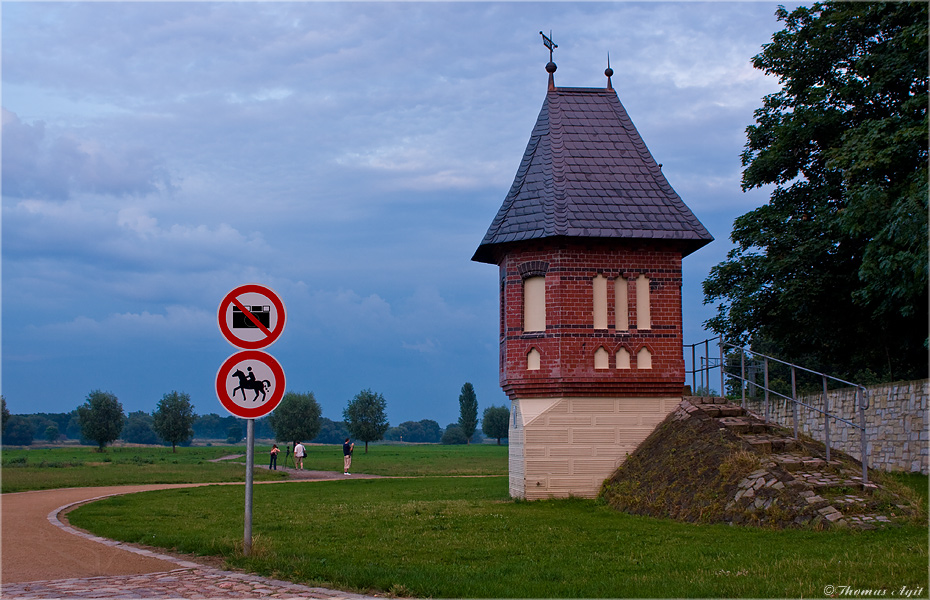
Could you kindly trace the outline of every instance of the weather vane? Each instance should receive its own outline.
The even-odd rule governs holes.
[[[550,33],[548,37],[541,31],[539,32],[542,37],[544,45],[549,49],[550,55],[550,62],[554,61],[553,60],[553,50],[559,46],[553,42],[551,38],[552,33],[550,29]]]

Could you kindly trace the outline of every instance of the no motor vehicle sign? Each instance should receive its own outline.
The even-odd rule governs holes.
[[[286,321],[285,307],[279,296],[270,288],[257,284],[246,284],[233,289],[221,301],[218,312],[218,323],[221,332],[228,342],[239,348],[255,350],[269,346],[276,341],[283,331]]]

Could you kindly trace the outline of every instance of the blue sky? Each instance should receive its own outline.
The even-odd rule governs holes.
[[[703,323],[714,311],[702,305],[701,282],[726,253],[733,218],[767,201],[767,191],[741,192],[739,155],[754,111],[779,82],[752,68],[750,60],[780,27],[771,2],[714,3],[325,3],[68,3],[2,3],[2,390],[12,413],[70,412],[97,388],[117,394],[126,411],[151,411],[165,392],[189,392],[198,414],[225,413],[213,390],[218,366],[235,351],[218,332],[216,311],[227,291],[249,282],[275,288],[287,306],[287,329],[268,351],[284,366],[290,391],[313,391],[327,417],[338,421],[348,400],[367,387],[386,396],[390,423],[431,418],[444,425],[457,419],[459,390],[466,380],[476,388],[480,408],[508,403],[498,384],[497,268],[469,261],[513,179],[546,92],[548,55],[538,31],[553,31],[557,86],[602,87],[609,52],[614,87],[668,180],[717,240],[684,260],[683,302],[685,342],[704,340]]]

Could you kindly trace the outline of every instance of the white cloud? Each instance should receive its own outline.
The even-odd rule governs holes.
[[[3,194],[10,197],[32,197],[56,199],[67,199],[77,192],[89,192],[115,196],[144,195],[172,187],[172,183],[162,163],[149,149],[134,143],[104,144],[98,140],[81,138],[76,132],[62,132],[56,135],[48,135],[44,122],[24,123],[13,112],[3,109]]]
[[[212,335],[216,326],[216,315],[195,307],[181,306],[165,306],[162,313],[153,313],[146,311],[139,313],[113,313],[100,318],[80,315],[67,322],[49,324],[33,328],[33,336],[55,340],[60,342],[80,340],[91,343],[111,340],[159,341],[198,338],[203,338],[207,332]]]

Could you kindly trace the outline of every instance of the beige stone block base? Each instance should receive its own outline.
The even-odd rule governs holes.
[[[592,498],[596,496],[602,484],[681,401],[680,397],[642,397],[592,398],[577,397],[573,398],[542,398],[520,399],[512,401],[509,446],[510,496],[519,498],[538,499],[574,496]]]

